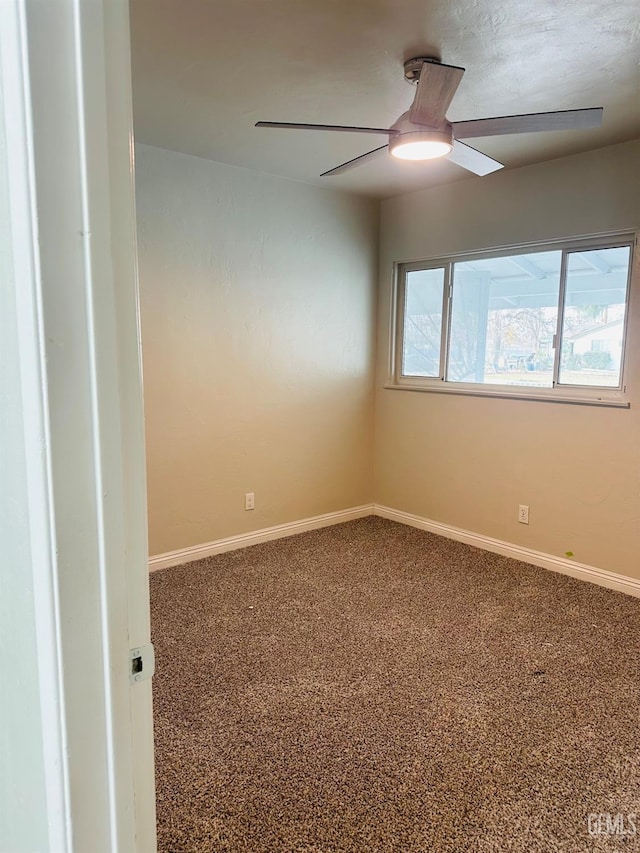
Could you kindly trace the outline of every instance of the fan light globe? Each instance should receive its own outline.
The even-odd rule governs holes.
[[[452,150],[452,142],[446,133],[425,131],[403,133],[390,141],[389,151],[394,157],[405,160],[420,161],[440,158],[449,154]]]

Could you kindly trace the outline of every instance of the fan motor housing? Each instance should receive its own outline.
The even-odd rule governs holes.
[[[406,111],[394,122],[390,129],[394,135],[406,134],[414,132],[419,132],[430,131],[438,134],[442,134],[442,141],[446,141],[453,144],[453,127],[447,120],[438,125],[424,125],[415,123],[410,120],[409,115],[410,111]]]

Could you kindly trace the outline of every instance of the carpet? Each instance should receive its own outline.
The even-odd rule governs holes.
[[[403,853],[640,850],[639,600],[373,516],[160,571],[151,576],[152,631],[157,667],[153,683],[159,852],[244,851],[256,853],[337,853],[341,851],[397,851]]]

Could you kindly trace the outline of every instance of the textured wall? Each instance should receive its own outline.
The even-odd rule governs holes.
[[[381,504],[556,555],[572,550],[577,561],[640,578],[640,279],[637,252],[632,291],[627,374],[632,404],[630,410],[383,389],[388,370],[389,310],[393,262],[533,241],[626,229],[640,224],[640,143],[634,142],[391,199],[382,204],[375,464],[375,496]],[[531,506],[530,525],[517,524],[517,506],[521,503]]]
[[[150,552],[156,554],[372,501],[373,372],[378,204],[306,185],[141,145],[137,152],[137,197],[148,468]],[[244,512],[244,492],[256,492],[256,510]]]

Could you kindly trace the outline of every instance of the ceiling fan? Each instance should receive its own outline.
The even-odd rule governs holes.
[[[405,80],[418,84],[411,108],[401,115],[390,128],[358,127],[318,124],[258,121],[255,127],[365,133],[387,135],[389,142],[323,173],[321,177],[335,175],[360,164],[387,149],[396,158],[407,160],[429,160],[443,157],[477,175],[483,176],[503,168],[502,164],[459,140],[469,138],[546,131],[573,130],[600,127],[604,111],[601,107],[488,118],[453,122],[446,120],[446,113],[465,72],[464,68],[443,64],[435,57],[417,57],[404,63]]]

